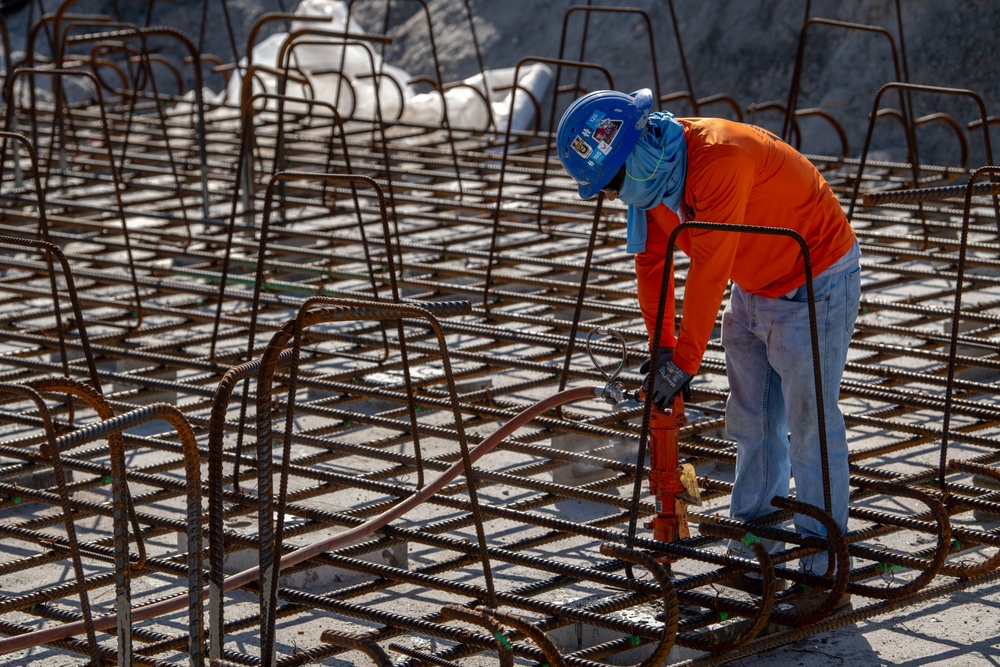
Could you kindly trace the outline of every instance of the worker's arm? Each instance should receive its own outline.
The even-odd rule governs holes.
[[[685,285],[683,313],[673,359],[679,368],[691,374],[696,373],[712,334],[726,288],[730,278],[740,239],[740,233],[692,229],[687,231],[689,241],[685,250],[691,260]],[[718,146],[712,158],[699,160],[697,169],[689,171],[687,187],[688,201],[696,221],[743,224],[753,180],[754,163],[745,153],[732,146]]]
[[[652,367],[652,357],[644,363],[639,372],[647,374],[642,387],[650,395],[653,403],[661,410],[668,410],[673,397],[686,386],[693,375],[682,370],[672,362],[673,346],[675,342],[674,331],[674,301],[673,278],[672,274],[667,277],[667,288],[662,291],[664,297],[664,311],[656,366]],[[660,297],[665,263],[665,245],[656,252],[648,251],[636,256],[640,306],[649,336],[649,344],[652,349]]]
[[[650,394],[653,404],[662,410],[667,410],[674,395],[683,388],[692,375],[679,369],[672,361],[673,348],[675,344],[674,327],[675,316],[674,303],[674,283],[672,273],[667,276],[667,288],[663,289],[663,274],[666,264],[666,246],[669,235],[677,226],[679,221],[675,213],[661,205],[647,213],[647,237],[646,250],[635,257],[638,286],[639,303],[648,334],[650,347],[654,346],[657,317],[662,293],[664,310],[660,332],[659,351],[655,368],[651,368],[650,358],[639,371],[647,375],[643,383],[644,390]]]
[[[640,310],[649,336],[649,345],[653,344],[665,262],[666,245],[669,234],[679,223],[676,213],[661,205],[647,212],[647,239],[645,251],[635,255],[635,263]],[[660,333],[659,348],[673,348],[676,342],[674,332],[675,324],[674,282],[672,273],[668,278],[664,302],[664,313]]]

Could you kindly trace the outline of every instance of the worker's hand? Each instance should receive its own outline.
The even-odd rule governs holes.
[[[657,366],[653,375],[651,402],[661,410],[667,410],[677,393],[683,391],[687,394],[689,383],[693,376],[677,366],[672,360],[673,348],[660,348],[657,361]],[[650,392],[649,377],[651,359],[647,359],[640,368],[640,373],[646,373],[647,375],[643,383],[643,388],[646,392]]]

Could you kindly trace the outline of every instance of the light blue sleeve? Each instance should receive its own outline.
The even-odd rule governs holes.
[[[638,254],[644,252],[646,248],[647,234],[647,228],[646,211],[630,204],[627,209],[626,252],[633,254]]]

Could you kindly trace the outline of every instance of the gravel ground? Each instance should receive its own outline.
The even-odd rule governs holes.
[[[673,3],[694,90],[699,98],[724,92],[744,108],[753,103],[787,100],[800,28],[808,5],[812,16],[880,26],[898,35],[896,3],[880,0],[750,2],[746,0],[678,0]],[[867,667],[927,665],[981,667],[1000,664],[999,584],[928,601],[731,663],[748,666],[782,665]],[[1000,14],[1000,4],[991,0],[970,0],[960,4],[913,0],[904,3],[902,18],[910,82],[967,89],[982,96],[987,113],[995,113],[1000,94],[992,47]],[[881,85],[896,79],[886,38],[859,32],[818,33],[807,52],[798,107],[819,106],[832,112],[848,131],[851,155],[860,150],[874,96]],[[568,0],[470,0],[484,67],[512,66],[527,56],[558,57],[565,10],[579,3]],[[628,90],[654,83],[646,29],[638,14],[603,14],[589,28],[585,58],[607,66],[618,88]],[[233,44],[241,55],[249,28],[260,12],[293,9],[293,2],[276,0],[228,0],[234,32],[232,41],[222,29],[200,34],[201,1],[179,0],[155,5],[151,22],[181,28],[207,51],[232,61]],[[428,0],[442,78],[447,81],[467,77],[480,69],[462,1]],[[385,59],[413,74],[434,74],[424,18],[416,2],[404,4],[393,17],[394,46]],[[664,93],[685,87],[667,2],[638,0],[629,3],[605,2],[601,5],[643,8],[652,20],[659,82]],[[922,160],[958,166],[960,144],[952,131],[930,128],[920,134]],[[934,98],[914,101],[919,116],[942,110],[954,115],[961,128],[980,115],[973,102]],[[73,11],[114,14],[120,7],[123,19],[143,24],[146,10],[133,4],[80,0]],[[804,124],[803,149],[817,154],[838,150],[829,132],[818,128],[814,135]],[[28,8],[6,15],[14,52],[23,44]],[[888,127],[875,146],[885,157],[900,156],[899,128]],[[376,2],[356,2],[359,18],[371,32],[378,32]],[[982,139],[967,133],[970,167],[986,163]],[[210,3],[209,20],[222,21],[220,3]],[[755,121],[772,127],[781,121],[762,113]],[[579,42],[565,52],[580,56]],[[57,4],[47,1],[44,9],[51,11]]]

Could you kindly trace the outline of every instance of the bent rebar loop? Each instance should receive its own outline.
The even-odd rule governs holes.
[[[441,616],[448,620],[457,620],[483,627],[496,641],[496,646],[500,667],[513,667],[513,652],[510,640],[503,631],[501,624],[494,613],[486,607],[478,606],[474,609],[453,605],[447,605],[441,608]],[[540,647],[548,660],[551,667],[557,665],[545,651],[545,647],[540,644]]]
[[[955,565],[945,563],[940,572],[947,576],[957,577],[964,580],[983,576],[1000,567],[1000,548],[994,555],[975,565],[962,561]],[[985,477],[1000,485],[1000,470],[994,467],[966,461],[953,460],[948,463],[949,470],[968,473]],[[962,551],[964,542],[977,544],[977,537],[983,537],[966,529],[953,528],[953,551]],[[950,510],[954,509],[953,502],[955,497],[950,495],[945,498],[945,504]],[[988,494],[991,498],[990,504],[996,507],[997,503],[993,498],[996,492]],[[987,502],[980,497],[976,501]]]
[[[353,186],[360,185],[373,190],[378,203],[379,219],[382,229],[382,238],[385,266],[384,274],[387,276],[392,300],[399,301],[399,291],[396,266],[392,251],[392,236],[389,227],[386,199],[381,188],[375,180],[361,175],[306,172],[300,171],[283,171],[275,174],[270,178],[264,194],[265,199],[260,229],[260,238],[256,253],[258,261],[254,278],[254,286],[249,326],[248,346],[246,360],[254,359],[254,338],[262,291],[264,287],[265,259],[267,253],[272,214],[275,194],[281,184],[294,180],[315,181],[327,184],[345,183]],[[222,306],[226,279],[220,282],[220,300],[217,306],[213,331],[213,339],[217,336],[221,320]],[[215,360],[215,345],[213,341],[210,352],[210,360]]]
[[[433,23],[428,5],[426,0],[413,0],[421,5],[423,18],[426,25],[428,44],[430,50],[435,78],[434,85],[441,96],[443,116],[443,128],[447,137],[446,141],[450,151],[450,155],[458,189],[458,197],[460,202],[464,197],[458,149],[455,135],[444,93],[444,83],[441,66],[434,37]],[[382,27],[382,33],[386,35],[389,31],[391,0],[386,0],[385,5],[386,10]],[[385,42],[381,47],[378,77],[383,79],[385,62]],[[356,0],[348,0],[346,23],[350,24],[351,10]],[[404,110],[405,99],[400,109],[400,118]]]
[[[308,82],[310,75],[316,77],[332,74],[337,74],[337,89],[332,105],[341,118],[354,118],[358,102],[358,92],[352,81],[343,75],[347,49],[353,47],[363,53],[370,74],[357,74],[357,80],[371,79],[374,92],[373,118],[368,119],[371,123],[371,144],[382,152],[382,166],[376,169],[384,169],[384,181],[388,198],[388,206],[392,213],[393,234],[400,237],[395,191],[399,180],[392,170],[392,157],[390,153],[390,139],[383,111],[383,79],[393,84],[400,97],[399,116],[403,111],[405,95],[398,82],[391,76],[381,76],[372,44],[392,44],[391,38],[383,35],[358,35],[348,32],[326,31],[306,29],[292,32],[281,44],[278,57],[279,71],[283,74],[278,79],[279,93],[285,93],[287,73],[291,66],[295,48],[302,46],[330,44],[321,40],[320,36],[334,37],[340,40],[332,43],[340,50],[340,66],[327,69],[311,69],[306,76]],[[354,173],[350,161],[346,138],[341,127],[344,162],[347,173]],[[341,91],[346,87],[351,96],[351,106],[348,112],[342,112]],[[396,259],[400,272],[404,271],[402,249],[398,247]],[[352,184],[352,193],[357,207],[360,225],[360,205],[357,199],[356,189]],[[376,294],[378,288],[372,287]]]
[[[818,439],[823,487],[824,511],[830,515],[832,507],[830,488],[826,423],[818,326],[813,282],[814,278],[810,251],[804,238],[796,231],[786,228],[702,221],[686,221],[674,228],[667,241],[659,302],[656,309],[655,325],[650,346],[651,353],[650,364],[654,369],[658,360],[660,341],[666,311],[666,298],[673,271],[673,256],[678,236],[683,232],[692,229],[731,233],[747,233],[789,237],[798,246],[803,257],[811,349],[813,360],[814,390],[817,410]],[[637,460],[642,462],[647,446],[652,405],[652,394],[648,393],[644,403]],[[628,545],[634,543],[638,519],[637,507],[641,488],[642,476],[637,474],[633,487],[633,504],[628,527]]]
[[[888,41],[896,81],[905,80],[907,70],[905,61],[901,60],[895,40],[889,31],[881,27],[821,18],[807,18],[799,32],[796,57],[788,99],[784,106],[785,116],[780,136],[783,140],[791,144],[793,129],[797,129],[794,122],[801,80],[808,33],[812,27],[817,26],[869,33],[882,36]],[[900,94],[900,101],[905,117],[909,118],[913,115],[908,109],[905,98]],[[908,144],[912,137],[907,133]]]
[[[867,162],[875,128],[875,123],[879,115],[881,101],[884,94],[894,89],[898,90],[901,98],[905,92],[909,96],[912,92],[969,98],[976,106],[983,129],[984,152],[988,165],[993,165],[992,143],[990,139],[987,109],[981,96],[972,90],[894,82],[883,84],[875,96],[861,155],[847,213],[848,219],[852,220],[857,203],[863,174]],[[992,171],[995,167],[988,166],[977,169],[968,183],[969,193],[972,193],[972,184],[983,171]],[[997,228],[1000,232],[1000,202],[993,192],[993,209],[997,219]],[[918,185],[919,180],[915,175],[914,188]],[[922,200],[916,199],[917,203],[922,206]],[[927,226],[924,220],[925,236]],[[918,165],[914,164],[914,169],[918,170]],[[910,192],[919,192],[918,188]]]
[[[285,161],[284,142],[285,135],[283,117],[286,102],[306,107],[311,111],[317,107],[328,113],[332,121],[331,130],[327,140],[326,171],[333,169],[335,140],[339,138],[339,148],[343,157],[343,163],[349,174],[352,170],[347,140],[342,118],[333,104],[325,100],[301,99],[282,94],[266,93],[257,93],[246,97],[242,104],[241,148],[237,164],[237,173],[244,171],[243,167],[252,137],[253,122],[257,115],[267,110],[270,102],[276,102],[278,119],[276,123],[277,143],[274,161],[275,170]],[[350,186],[351,195],[365,262],[368,269],[367,275],[373,299],[379,299],[378,271],[372,257],[371,245],[362,214],[362,207],[356,184],[352,182]],[[236,212],[234,198],[221,272],[219,302],[217,309],[221,307],[231,254]],[[327,187],[331,184],[324,180],[321,184],[324,204],[330,208],[334,207],[334,201],[327,198]],[[388,342],[383,328],[383,360],[389,356]],[[262,108],[258,109],[256,102],[263,102]],[[336,270],[327,270],[332,275],[336,275]],[[217,318],[221,316],[221,310],[217,310]],[[257,66],[251,66],[250,71]]]
[[[773,607],[777,590],[773,563],[769,553],[760,540],[744,529],[718,524],[701,523],[698,528],[700,534],[707,536],[740,541],[753,551],[760,570],[762,589],[762,596],[754,614],[734,636],[717,641],[714,634],[687,633],[683,635],[684,644],[712,653],[726,652],[747,643],[755,638],[768,623]],[[718,614],[723,611],[716,606],[713,607],[712,602],[703,603]],[[737,557],[726,554],[725,559],[730,561]]]
[[[549,667],[566,667],[566,662],[559,650],[545,632],[533,623],[516,614],[488,608],[483,606],[478,606],[475,610],[495,623],[507,625],[519,631],[535,643]],[[500,637],[506,639],[506,635],[498,634],[495,638],[501,643]],[[501,660],[501,666],[506,667],[505,663]]]
[[[200,664],[203,642],[203,630],[201,553],[202,549],[200,457],[193,430],[182,412],[168,403],[154,403],[120,415],[113,415],[106,400],[85,383],[66,378],[51,378],[31,381],[27,384],[39,391],[71,394],[88,402],[102,420],[58,437],[52,445],[52,453],[59,453],[101,438],[107,438],[111,452],[115,550],[118,636],[130,652],[131,632],[130,569],[139,569],[144,566],[146,556],[135,512],[127,487],[123,431],[127,429],[154,420],[166,421],[174,430],[180,442],[185,469],[188,552],[188,592],[189,648],[192,664]],[[133,565],[127,551],[128,531],[125,518],[120,514],[123,507],[132,521],[140,559]]]
[[[186,237],[178,246],[183,249],[188,248],[193,240],[188,207],[185,203],[186,190],[181,168],[186,166],[186,150],[183,156],[177,156],[172,145],[165,104],[184,100],[184,81],[179,69],[168,59],[158,54],[151,53],[146,37],[137,27],[127,24],[115,24],[109,27],[121,28],[109,39],[106,33],[81,35],[68,39],[92,42],[89,64],[98,80],[105,89],[120,97],[119,111],[123,114],[124,122],[118,131],[121,138],[119,170],[120,177],[125,184],[130,185],[135,175],[126,172],[127,163],[133,154],[133,129],[136,118],[152,109],[159,127],[161,137],[178,202],[176,209],[184,223]],[[173,75],[177,90],[173,96],[162,93],[156,72],[160,68]],[[101,69],[108,66],[122,78],[122,88],[118,92],[106,84],[101,77]],[[129,67],[120,68],[105,56],[121,55]],[[208,218],[207,191],[201,191],[203,216]],[[139,38],[139,45],[133,44],[125,39],[130,30]],[[196,110],[193,105],[190,121],[193,125]],[[205,161],[200,161],[201,171],[206,169]]]
[[[858,479],[851,481],[861,488],[891,497],[901,497],[916,500],[926,505],[937,524],[937,543],[932,555],[929,559],[905,558],[905,565],[913,569],[922,569],[919,575],[911,581],[903,585],[895,587],[885,586],[874,586],[857,583],[850,583],[847,588],[847,592],[859,594],[878,599],[895,600],[915,593],[925,587],[940,573],[951,550],[951,525],[941,492],[934,492],[885,481]],[[879,563],[880,574],[886,574],[895,569],[894,558],[888,554],[872,553],[871,557]]]
[[[62,506],[62,516],[67,539],[69,555],[75,577],[80,606],[80,613],[83,618],[91,664],[99,664],[97,639],[94,627],[86,580],[73,518],[74,513],[70,503],[65,474],[58,449],[55,444],[56,438],[50,411],[39,393],[29,386],[0,383],[0,395],[29,400],[34,404],[44,432],[45,441],[40,449],[42,456],[49,458],[58,490],[58,496]]]
[[[382,242],[392,300],[396,303],[400,301],[396,272],[392,250],[392,236],[389,229],[386,202],[382,190],[374,180],[368,177],[348,174],[320,174],[311,172],[291,171],[283,171],[272,176],[267,185],[261,224],[260,239],[257,255],[259,259],[256,272],[247,356],[248,360],[253,358],[254,334],[256,330],[256,320],[261,291],[264,285],[264,259],[267,253],[268,239],[275,191],[287,181],[302,180],[320,181],[325,184],[348,183],[353,188],[358,184],[366,185],[374,190],[377,198],[383,237]],[[400,328],[400,340],[402,345],[403,336]],[[405,345],[403,351],[405,363]]]
[[[208,424],[208,521],[209,543],[208,603],[209,625],[209,657],[214,663],[221,660],[224,634],[224,617],[223,596],[225,589],[224,555],[225,551],[224,516],[224,449],[229,403],[237,384],[255,376],[260,366],[260,360],[251,360],[230,368],[223,376],[216,388]],[[249,388],[244,392],[241,407],[237,453],[234,463],[234,486],[239,474],[239,453],[242,448],[243,424]],[[293,350],[287,350],[281,354],[281,361],[287,363]]]
[[[648,43],[648,58],[652,71],[651,76],[654,98],[659,104],[661,96],[658,60],[655,48],[654,25],[647,11],[631,7],[613,7],[591,6],[589,2],[586,6],[573,6],[567,9],[563,15],[558,58],[564,58],[568,49],[567,36],[579,36],[580,40],[577,60],[586,61],[587,38],[592,14],[612,14],[606,22],[600,16],[596,22],[604,28],[614,25],[622,26],[627,24],[634,30],[640,26],[645,28],[644,32]],[[674,34],[677,40],[678,56],[689,97],[694,100],[694,95],[690,73],[683,48],[673,5],[673,0],[669,0]],[[568,25],[575,14],[582,14],[583,25],[582,29],[570,30]],[[581,90],[582,72],[578,71],[572,90]],[[554,117],[550,117],[548,127],[554,127]],[[645,62],[641,57],[635,64]],[[694,116],[699,111],[694,108]]]
[[[775,497],[770,501],[774,507],[805,515],[821,523],[826,531],[829,558],[826,571],[820,580],[811,574],[803,574],[807,586],[822,582],[824,587],[829,586],[830,590],[822,604],[813,611],[804,615],[787,612],[775,611],[772,615],[772,619],[784,625],[805,626],[819,621],[836,608],[838,602],[848,590],[850,573],[850,557],[846,538],[831,514],[815,506],[783,497]],[[833,572],[832,583],[829,577]]]
[[[958,353],[958,340],[967,262],[973,193],[978,180],[987,175],[990,181],[996,181],[1000,173],[1000,168],[989,165],[976,169],[969,179],[966,187],[957,272],[955,299],[951,322],[951,333],[945,402],[942,427],[942,439],[939,463],[939,487],[943,493],[947,491],[946,479],[947,457],[952,408],[955,390],[956,360]],[[986,119],[985,109],[980,98],[975,96],[982,113],[988,159],[992,162]],[[993,200],[997,226],[1000,231],[1000,204],[995,194]]]
[[[521,59],[515,67],[514,84],[510,96],[510,108],[504,133],[499,172],[497,179],[496,203],[493,210],[491,238],[484,281],[483,307],[488,313],[491,308],[490,297],[490,289],[492,281],[492,272],[499,246],[500,217],[504,202],[503,192],[511,149],[511,139],[513,131],[513,110],[515,106],[516,96],[519,91],[526,92],[518,83],[522,66],[528,62],[556,65],[557,69],[555,89],[557,89],[559,72],[562,66],[593,70],[604,75],[609,89],[614,88],[612,75],[605,67],[595,64],[575,61],[531,56]],[[593,226],[596,230],[600,218],[603,195],[598,198],[598,204],[595,209]],[[547,141],[544,163],[546,175],[550,156],[550,148]],[[541,196],[540,194],[537,226],[541,232]],[[594,245],[591,241],[590,246],[592,251]],[[554,107],[551,115],[554,117]]]
[[[48,220],[46,216],[45,193],[42,187],[39,163],[35,147],[30,138],[21,133],[4,129],[0,134],[3,139],[0,149],[0,184],[2,186],[4,171],[7,161],[7,140],[15,141],[12,157],[15,187],[19,189],[23,185],[22,181],[20,160],[16,148],[17,144],[23,144],[27,151],[32,170],[32,174],[38,210],[39,226],[38,235],[44,240],[48,241]]]
[[[205,109],[203,85],[203,76],[200,65],[200,53],[192,41],[180,30],[169,27],[151,27],[141,28],[134,26],[129,26],[107,32],[68,38],[69,29],[64,35],[65,42],[108,40],[131,37],[137,38],[143,46],[143,52],[147,51],[147,38],[156,36],[174,39],[188,52],[192,68],[194,101],[193,108],[196,118],[196,138],[198,146],[198,158],[202,196],[202,213],[205,218],[210,218],[210,201],[208,183],[208,164]],[[99,81],[95,75],[95,86],[99,85]],[[103,110],[103,101],[100,102]]]
[[[254,288],[248,329],[246,361],[253,360],[255,351],[255,337],[262,290],[265,286],[264,275],[274,197],[279,185],[291,180],[318,181],[325,184],[348,183],[353,189],[358,183],[373,190],[377,199],[384,251],[385,269],[393,301],[399,301],[396,266],[392,252],[392,237],[389,230],[386,200],[380,187],[373,179],[364,176],[347,174],[328,174],[294,171],[276,173],[270,178],[266,190],[260,230],[260,239],[256,254],[258,261],[254,277]],[[209,352],[209,360],[215,362],[216,340],[221,322],[223,303],[227,279],[224,273],[220,283],[220,291],[214,319],[212,341]],[[245,386],[239,421],[242,428],[246,415],[249,385]],[[234,198],[232,215],[230,222],[227,248],[230,244],[235,223],[236,206]],[[410,387],[408,370],[406,370],[407,386]],[[400,323],[400,338],[402,341],[402,332]],[[239,437],[242,441],[242,430]]]
[[[80,345],[83,349],[83,354],[87,362],[87,369],[90,374],[90,380],[99,394],[103,394],[97,372],[97,366],[87,333],[83,318],[83,310],[80,305],[80,297],[76,290],[76,284],[73,279],[73,273],[65,254],[56,244],[32,239],[23,239],[12,236],[0,235],[0,244],[31,248],[35,248],[48,254],[50,258],[54,257],[63,273],[63,278],[66,282],[66,291],[69,296],[70,305],[73,310],[73,316],[77,320],[72,324],[80,331]],[[52,298],[55,307],[56,325],[59,330],[59,344],[63,359],[63,372],[69,375],[65,346],[64,331],[68,326],[64,327],[60,322],[60,310],[58,306],[59,302],[53,277]]]
[[[130,332],[139,331],[143,321],[143,307],[139,287],[139,281],[132,250],[132,243],[127,226],[122,188],[118,169],[115,163],[111,136],[100,84],[96,76],[91,72],[79,69],[35,68],[18,68],[8,77],[7,86],[11,91],[15,80],[23,76],[48,76],[60,82],[62,77],[81,77],[91,80],[97,99],[97,105],[100,119],[101,141],[105,150],[114,191],[115,208],[124,240],[129,274],[131,278],[135,310],[130,314],[136,321],[125,325]],[[16,104],[10,103],[6,110],[4,129],[9,131],[17,111]],[[37,134],[37,116],[32,114],[34,134]],[[45,187],[49,185],[47,177]]]
[[[327,629],[321,633],[320,637],[322,641],[341,648],[360,652],[367,656],[376,667],[393,667],[392,660],[376,641],[363,635],[344,632],[339,630]]]
[[[69,263],[65,255],[57,245],[45,241],[12,237],[0,234],[0,245],[7,245],[24,248],[33,248],[45,253],[51,267],[53,257],[57,261],[62,271],[66,289],[75,321],[73,325],[79,331],[80,343],[93,387],[99,394],[103,394],[93,352],[87,334],[82,309]],[[64,375],[69,375],[69,367],[65,336],[66,331],[71,327],[63,325],[57,284],[54,271],[50,271],[50,283],[61,357]]]
[[[288,384],[289,392],[283,438],[276,521],[273,508],[272,459],[272,389],[278,361],[289,342],[293,340],[293,363],[297,356],[302,333],[309,326],[338,321],[375,320],[397,321],[402,336],[402,320],[407,319],[426,319],[433,330],[438,342],[464,466],[471,508],[475,523],[487,588],[492,606],[496,606],[496,595],[492,579],[481,512],[476,491],[477,483],[471,460],[446,342],[437,317],[467,314],[472,311],[469,302],[438,302],[422,307],[414,303],[385,303],[360,301],[352,305],[325,305],[321,297],[305,303],[297,316],[287,321],[274,335],[262,354],[257,375],[257,454],[259,507],[258,512],[258,532],[260,536],[261,634],[261,651],[265,662],[274,660],[278,576],[281,562],[275,557],[281,553],[282,527],[294,417],[295,363]]]
[[[600,551],[603,555],[619,559],[629,563],[643,566],[655,578],[663,597],[663,608],[665,619],[660,640],[652,653],[635,667],[654,667],[663,664],[676,639],[680,613],[677,595],[668,571],[657,559],[646,553],[637,551],[617,543],[605,542],[600,545]]]
[[[895,193],[865,195],[864,205],[894,202],[924,201],[931,199],[944,199],[964,195],[964,206],[961,231],[959,237],[959,254],[957,266],[955,295],[950,324],[950,339],[947,377],[941,434],[941,447],[939,455],[938,488],[943,492],[947,491],[947,460],[950,428],[955,389],[956,362],[958,354],[960,324],[969,246],[969,230],[971,222],[973,196],[992,195],[997,227],[1000,231],[1000,205],[998,201],[1000,186],[995,182],[1000,173],[1000,167],[988,165],[975,170],[965,185],[961,185],[899,191]],[[942,91],[968,95],[976,101],[982,117],[987,154],[992,161],[985,109],[980,96],[967,91],[917,86],[909,86],[916,90]],[[852,210],[860,187],[856,185],[851,205]],[[879,95],[891,85],[887,84],[879,91]],[[988,182],[976,182],[985,177],[990,178]],[[872,128],[870,124],[868,137],[870,141]],[[859,171],[865,165],[863,156]]]
[[[944,112],[935,112],[913,119],[914,131],[924,126],[937,124],[951,130],[957,140],[959,157],[957,167],[949,167],[955,170],[951,175],[956,176],[967,172],[969,153],[969,145],[964,133],[964,129],[959,121],[949,114]],[[903,131],[907,131],[906,120],[901,111],[890,108],[883,108],[878,111],[879,118],[889,118],[897,122]]]
[[[115,531],[113,535],[116,557],[116,571],[124,571],[127,578],[127,568],[137,571],[145,567],[146,557],[146,548],[142,539],[138,519],[126,479],[125,448],[124,438],[120,430],[108,435],[109,458],[111,466],[113,513]],[[64,393],[83,401],[101,420],[106,421],[116,416],[114,409],[98,388],[71,378],[37,378],[28,381],[24,384],[41,393]],[[138,557],[137,561],[133,564],[127,551],[128,533],[124,520],[118,513],[122,507],[125,511],[132,526]],[[127,587],[128,579],[122,585]]]

